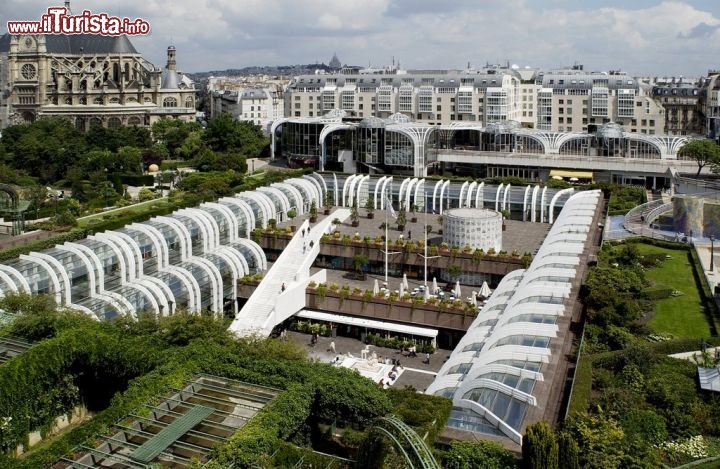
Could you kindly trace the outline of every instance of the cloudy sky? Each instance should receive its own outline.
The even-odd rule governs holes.
[[[259,65],[284,65],[328,62],[335,51],[343,64],[380,67],[390,65],[394,59],[404,68],[414,69],[479,67],[487,63],[506,63],[543,68],[560,67],[580,63],[588,70],[620,69],[634,75],[702,76],[711,68],[720,68],[720,0],[451,0],[444,2],[434,0],[167,0],[72,0],[71,9],[76,15],[84,9],[132,19],[141,18],[149,22],[152,29],[150,36],[133,38],[134,46],[156,65],[164,65],[166,47],[172,42],[177,48],[178,67],[183,71],[196,72]],[[38,20],[48,6],[62,6],[63,0],[0,0],[0,32],[5,33],[7,20]]]

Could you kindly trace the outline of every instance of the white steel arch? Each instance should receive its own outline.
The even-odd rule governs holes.
[[[551,200],[549,208],[549,223],[553,225],[554,219],[554,208],[557,201],[562,195],[567,194],[572,194],[575,190],[572,188],[569,188],[558,191]]]
[[[183,261],[192,255],[192,241],[190,232],[186,226],[181,221],[169,216],[158,216],[153,218],[154,221],[164,224],[174,230],[176,233],[180,242],[181,250],[181,259]]]
[[[541,196],[540,209],[540,220],[539,220],[542,224],[545,220],[545,209],[547,201],[547,191],[548,187],[544,186],[542,190]]]
[[[468,196],[468,190],[470,185],[470,181],[465,181],[461,186],[459,196],[459,208],[463,208],[464,203]]]
[[[204,271],[207,275],[210,281],[212,294],[211,303],[211,310],[217,313],[218,311],[218,304],[221,303],[222,281],[219,271],[215,265],[201,257],[193,256],[185,262],[188,264],[194,265]]]
[[[377,179],[374,189],[374,197],[373,201],[374,203],[374,207],[379,208],[377,209],[384,210],[384,200],[382,200],[382,194],[384,193],[384,187],[385,181],[389,176],[382,176],[378,181]],[[381,194],[381,200],[378,202],[378,192],[382,193]],[[381,186],[383,186],[383,188],[381,191]]]
[[[502,210],[506,210],[507,208],[507,202],[509,193],[511,186],[512,185],[508,183],[505,188],[503,196],[502,205]]]
[[[273,183],[271,186],[280,190],[284,189],[291,194],[295,201],[295,208],[298,215],[302,215],[306,213],[305,206],[306,202],[299,189],[293,185],[284,181],[282,182]],[[289,207],[292,208],[292,205]],[[309,207],[309,201],[308,204]]]
[[[169,287],[161,280],[157,278],[152,276],[145,275],[142,277],[142,281],[147,283],[149,289],[152,284],[156,290],[162,291],[166,300],[164,306],[168,309],[162,311],[161,314],[165,315],[169,315],[174,314],[176,305],[176,300],[174,295]]]
[[[477,181],[472,181],[469,185],[467,194],[466,199],[464,205],[469,208],[473,207],[472,206],[472,198],[474,190],[477,188]],[[462,203],[461,206],[462,208]]]
[[[294,180],[301,181],[306,184],[308,188],[312,191],[314,200],[318,209],[322,208],[325,204],[323,194],[323,187],[313,175],[304,175],[299,179],[292,178],[290,181]]]
[[[70,305],[69,291],[63,292],[59,277],[50,264],[42,257],[33,256],[31,255],[36,253],[31,253],[27,255],[20,255],[19,259],[30,261],[41,267],[47,272],[48,276],[52,283],[54,291],[55,301],[59,304]]]
[[[120,276],[121,284],[125,284],[128,280],[128,271],[123,254],[121,248],[116,245],[109,237],[102,235],[105,233],[99,233],[95,235],[88,236],[88,239],[96,241],[109,247],[114,253],[117,259],[120,272]]]
[[[497,188],[495,198],[495,211],[499,211],[500,209],[500,195],[503,189],[504,185],[502,182]]]
[[[406,188],[405,207],[406,211],[408,211],[408,212],[412,210],[411,202],[411,198],[413,195],[413,188],[418,182],[418,178],[413,178],[409,180],[409,181]]]
[[[358,208],[362,208],[366,204],[367,198],[364,202],[362,199],[362,188],[364,184],[368,189],[366,189],[369,198],[369,183],[370,175],[365,175],[360,177],[356,189],[355,199],[357,202]]]
[[[179,215],[180,215],[193,221],[197,226],[202,236],[202,252],[206,252],[210,250],[212,236],[210,232],[210,228],[206,222],[207,219],[197,212],[192,212],[187,209],[181,209],[173,213]]]
[[[126,227],[128,229],[133,229],[147,235],[157,250],[157,254],[158,270],[169,264],[169,253],[162,234],[154,227],[140,223],[134,223]]]
[[[186,215],[192,218],[191,214],[196,214],[200,224],[206,226],[209,236],[207,248],[202,252],[206,252],[213,249],[220,244],[220,236],[219,231],[220,231],[218,223],[212,215],[206,211],[199,208],[188,208],[184,210]],[[205,219],[205,223],[201,222]]]
[[[124,232],[120,231],[108,231],[106,234],[114,233],[107,238],[115,242],[123,251],[126,255],[129,252],[124,249],[128,248],[130,253],[135,255],[128,255],[128,265],[132,272],[136,272],[136,274],[133,278],[139,277],[143,275],[143,262],[142,253],[140,247],[131,236]]]
[[[391,176],[384,179],[381,190],[381,201],[380,205],[382,210],[387,209],[386,204],[386,198],[392,202],[392,189],[393,177]],[[389,194],[385,193],[388,185],[390,185],[390,189]]]
[[[484,181],[478,185],[476,196],[476,208],[484,208]]]
[[[530,192],[531,187],[532,186],[528,185],[525,188],[525,190],[523,198],[523,221],[527,221],[528,209],[528,200]]]
[[[425,178],[419,180],[415,186],[414,199],[416,205],[418,204],[419,194],[422,194],[423,206],[423,212],[427,211],[427,203],[425,191]],[[422,192],[420,191],[422,186]]]
[[[14,284],[22,287],[26,293],[31,294],[32,292],[28,280],[18,271],[14,268],[0,263],[0,271],[4,272],[11,277],[15,279]]]
[[[224,217],[227,223],[228,227],[228,240],[232,241],[238,237],[239,225],[238,220],[234,213],[225,205],[215,202],[209,202],[201,204],[201,208],[204,207],[208,207],[216,210],[221,213]]]
[[[536,222],[536,215],[537,199],[539,190],[539,186],[536,185],[533,189],[531,201],[531,222]]]
[[[232,197],[226,197],[219,200],[219,203],[224,204],[232,205],[238,208],[244,216],[245,220],[246,231],[244,237],[250,237],[252,231],[255,227],[255,216],[251,206],[249,205],[247,201],[238,198]],[[241,235],[238,231],[239,237]],[[238,218],[238,224],[240,221]]]
[[[277,212],[282,212],[286,215],[290,210],[291,204],[286,194],[281,190],[276,187],[261,187],[256,189],[256,191],[266,194],[270,199],[276,199],[280,206],[279,208],[273,203]],[[277,220],[280,221],[285,221],[283,220]]]
[[[260,246],[255,242],[249,239],[240,239],[234,244],[238,244],[247,247],[254,256],[259,270],[263,271],[267,270],[267,260],[264,252]]]
[[[84,252],[71,245],[63,244],[65,245],[57,245],[54,247],[60,251],[67,252],[76,255],[78,258],[85,266],[87,273],[89,289],[89,296],[94,296],[98,291],[98,284],[96,280],[95,270],[92,263],[88,258]]]
[[[450,180],[445,180],[447,181],[444,181],[441,187],[440,194],[440,202],[439,213],[442,214],[444,209],[445,203],[444,199],[447,198],[449,201],[449,188]]]
[[[301,198],[304,213],[307,213],[314,200],[317,207],[319,204],[319,196],[314,185],[310,183],[307,179],[295,178],[291,178],[279,183],[288,186],[288,190],[292,191],[293,190],[297,192]]]
[[[249,202],[246,203],[252,202],[257,206],[260,213],[255,215],[256,224],[251,229],[255,229],[259,220],[261,228],[266,228],[268,225],[268,220],[272,217],[268,210],[265,199],[261,199],[257,193],[253,192],[243,192],[236,195],[240,199],[245,199]]]

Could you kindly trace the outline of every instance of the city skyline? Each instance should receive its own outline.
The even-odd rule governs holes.
[[[252,66],[327,63],[335,52],[343,64],[382,68],[394,63],[408,69],[450,69],[479,68],[488,63],[516,64],[521,67],[548,69],[583,64],[586,70],[622,70],[633,76],[704,76],[708,69],[718,68],[717,59],[720,54],[720,3],[701,0],[667,1],[637,0],[628,8],[618,0],[579,2],[564,0],[512,0],[500,4],[463,0],[441,5],[425,0],[369,0],[364,2],[317,0],[290,2],[282,0],[256,1],[207,0],[201,4],[188,0],[151,0],[129,6],[108,0],[71,1],[71,9],[76,15],[85,10],[133,19],[141,18],[151,25],[150,35],[130,38],[139,52],[158,66],[164,65],[166,47],[172,43],[178,50],[178,67],[186,72],[200,72]],[[49,6],[62,6],[63,1],[31,0],[7,0],[0,5],[0,16],[8,21],[38,20]],[[0,32],[7,32],[7,24],[2,22]]]

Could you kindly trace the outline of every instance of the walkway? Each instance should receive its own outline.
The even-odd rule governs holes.
[[[230,330],[240,336],[259,335],[263,337],[269,336],[275,326],[281,323],[305,307],[305,292],[310,276],[310,269],[319,253],[321,235],[334,231],[335,225],[331,222],[336,218],[342,221],[350,217],[350,210],[346,208],[339,208],[311,228],[307,219],[302,223],[286,247],[269,270],[230,326]]]

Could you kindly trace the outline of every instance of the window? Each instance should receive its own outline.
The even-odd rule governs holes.
[[[163,106],[164,108],[177,107],[178,103],[176,98],[172,97],[167,97],[163,99]]]

